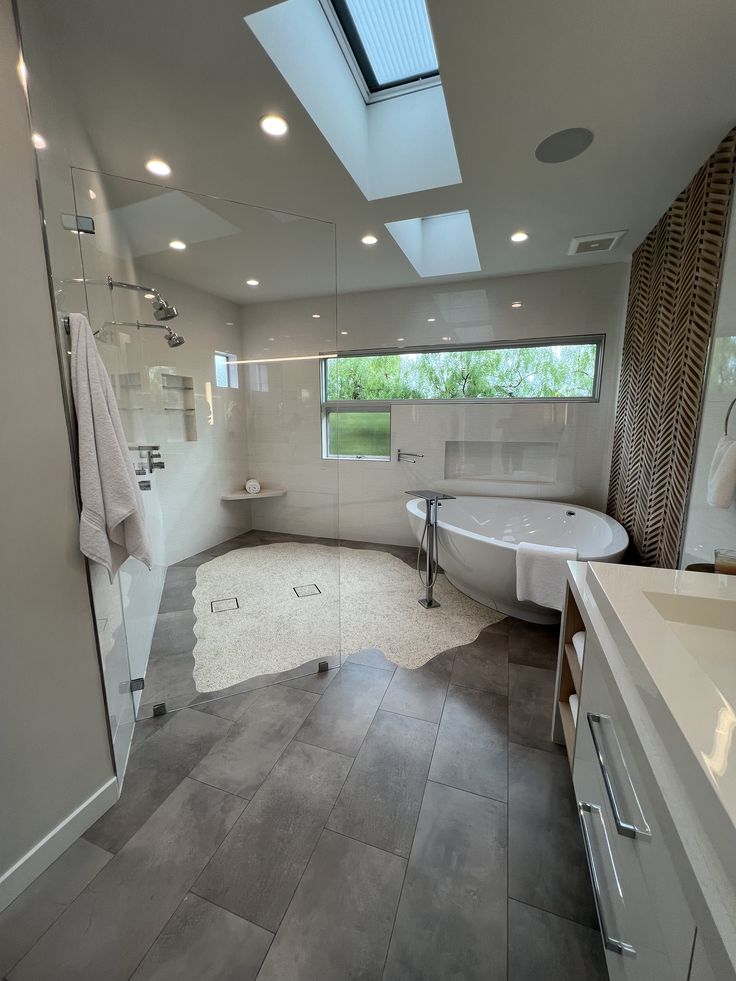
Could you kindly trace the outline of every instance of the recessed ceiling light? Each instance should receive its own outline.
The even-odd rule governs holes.
[[[345,336],[348,335],[349,332],[347,331],[340,331],[341,335]]]
[[[289,130],[288,124],[283,117],[273,114],[268,114],[261,118],[259,125],[263,132],[270,136],[279,137],[284,136]]]
[[[186,249],[186,243],[180,240],[172,240],[169,244],[170,248],[178,251],[182,251]]]
[[[246,284],[250,287],[255,287],[259,286],[259,280],[258,280],[254,278],[249,278],[251,279],[246,280]]]
[[[271,342],[273,342],[275,341],[275,337],[270,337],[267,339]]]
[[[95,191],[91,189],[89,189],[88,193],[89,197],[91,200],[95,200],[97,196]]]
[[[451,336],[443,336],[442,339],[444,341],[449,341],[452,339]]]
[[[31,139],[32,143],[35,149],[42,150],[46,148],[47,144],[45,139],[39,132],[33,132]]]
[[[515,309],[520,308],[522,307],[522,303],[520,301],[516,301],[511,303],[511,307]]]
[[[517,243],[525,242],[529,237],[527,233],[521,230],[520,230],[513,233],[510,237],[512,242]]]
[[[316,313],[312,314],[312,319],[320,319],[321,315],[319,313]]]
[[[430,323],[432,323],[436,321],[436,318],[434,317],[429,317],[431,318],[427,318],[427,322]]]
[[[225,325],[228,326],[234,326],[234,322],[225,322]]]
[[[152,293],[148,292],[144,294],[144,298],[150,301],[155,299],[155,295]]]
[[[402,342],[406,339],[402,337],[398,337],[397,340],[398,342]]]
[[[378,240],[376,236],[372,234],[367,234],[362,237],[361,241],[365,245],[371,246],[376,244]]]
[[[156,158],[151,158],[145,164],[145,168],[152,174],[156,176],[165,177],[169,176],[171,173],[171,167],[163,160]]]

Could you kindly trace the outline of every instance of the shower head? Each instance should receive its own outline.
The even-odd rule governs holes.
[[[185,338],[175,332],[170,327],[166,329],[166,338],[168,345],[172,348],[183,345],[185,342]]]
[[[178,316],[178,310],[173,306],[168,304],[160,294],[156,294],[152,302],[155,319],[159,321],[167,321],[173,319]]]

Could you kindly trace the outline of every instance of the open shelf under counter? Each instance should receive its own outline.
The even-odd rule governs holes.
[[[244,490],[229,493],[221,495],[221,501],[255,500],[259,499],[280,497],[286,494],[286,488],[270,487],[272,488],[262,488],[260,492],[256,493],[250,493]]]
[[[578,562],[570,564],[565,604],[561,620],[556,683],[555,711],[552,727],[552,737],[554,741],[565,746],[570,764],[572,767],[576,733],[576,722],[570,704],[570,695],[576,695],[579,699],[581,694],[583,669],[576,652],[572,639],[574,634],[585,629],[585,624],[577,603],[570,581],[571,579],[579,586],[584,579],[585,563]]]

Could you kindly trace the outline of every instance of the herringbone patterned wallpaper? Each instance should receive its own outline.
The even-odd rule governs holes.
[[[618,402],[615,421],[608,513],[624,525],[642,565],[677,568],[693,457],[709,341],[714,317],[718,282],[736,165],[736,129],[731,131],[633,255]]]

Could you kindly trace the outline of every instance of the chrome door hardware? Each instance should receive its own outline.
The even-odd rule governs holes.
[[[645,817],[635,789],[612,721],[609,716],[588,712],[587,717],[595,749],[617,830],[620,835],[632,838],[651,838],[651,829]],[[629,800],[636,812],[629,821],[623,817],[616,791],[617,783],[622,789],[622,795]],[[610,734],[610,744],[615,755],[609,759],[605,752],[603,742],[599,735],[604,727]]]
[[[397,462],[405,462],[416,463],[416,459],[424,457],[424,454],[418,453],[413,453],[399,449],[397,449]]]
[[[151,480],[143,480],[138,482],[139,483],[139,487],[141,491],[151,491]]]
[[[598,817],[601,822],[604,835],[606,834],[601,808],[596,805],[585,802],[579,802],[579,813],[585,850],[592,880],[595,904],[598,915],[601,934],[606,948],[618,954],[636,957],[636,950],[632,945],[611,935],[606,923],[602,898],[603,894],[600,870],[595,858],[592,839],[587,821],[587,815]],[[613,861],[612,851],[607,846],[606,850],[612,869],[612,876],[618,888],[618,876]]]
[[[161,455],[158,444],[149,446],[139,446],[140,457],[145,460],[148,468],[148,473],[152,474],[155,469],[165,469],[165,463],[160,459]],[[135,472],[139,472],[137,468]]]

